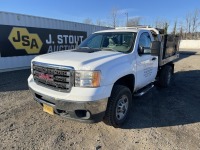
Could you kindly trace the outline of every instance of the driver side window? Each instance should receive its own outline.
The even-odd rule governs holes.
[[[139,47],[143,47],[144,49],[144,54],[150,54],[151,53],[151,49],[150,49],[152,41],[151,40],[150,36],[148,32],[145,32],[141,34],[139,41]]]

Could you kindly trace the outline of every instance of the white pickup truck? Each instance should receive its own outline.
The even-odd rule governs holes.
[[[31,74],[28,79],[28,84],[33,94],[36,101],[40,103],[44,111],[50,113],[77,120],[87,122],[98,122],[103,120],[107,124],[115,127],[119,127],[127,120],[128,116],[134,96],[141,96],[153,87],[155,82],[160,86],[165,87],[169,86],[174,69],[173,61],[178,57],[178,41],[176,37],[163,35],[161,33],[162,31],[154,28],[144,27],[122,27],[115,29],[95,32],[80,44],[77,49],[58,52],[37,56],[32,60],[31,69]]]

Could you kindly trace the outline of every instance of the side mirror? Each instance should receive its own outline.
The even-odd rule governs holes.
[[[139,55],[144,54],[144,47],[140,46],[138,46],[138,54],[141,54]]]
[[[161,46],[161,42],[159,41],[153,41],[151,45],[151,49],[150,47],[151,51],[151,55],[158,56],[160,51]]]

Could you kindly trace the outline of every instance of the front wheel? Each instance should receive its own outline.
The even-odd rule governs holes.
[[[126,86],[120,85],[115,85],[113,88],[111,95],[108,101],[107,109],[105,114],[104,121],[107,124],[115,127],[115,128],[119,127],[125,123],[125,122],[128,118],[129,113],[132,101],[132,95],[130,91]]]

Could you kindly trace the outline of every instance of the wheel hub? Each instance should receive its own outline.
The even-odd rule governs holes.
[[[128,108],[128,97],[125,95],[123,95],[119,100],[117,104],[116,111],[116,118],[119,120],[123,119],[126,115]]]

